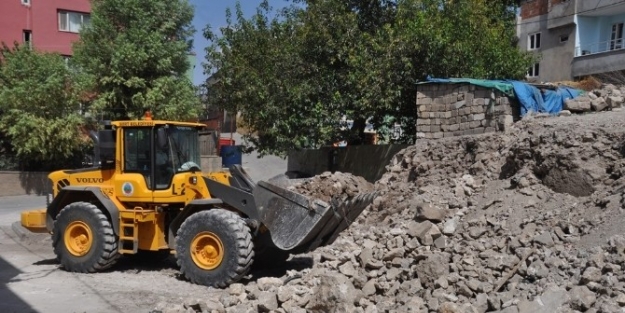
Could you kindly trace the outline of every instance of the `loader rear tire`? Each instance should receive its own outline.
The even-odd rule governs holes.
[[[58,260],[65,269],[71,272],[90,273],[107,269],[114,265],[119,258],[118,249],[118,243],[110,222],[100,209],[93,204],[85,202],[75,202],[64,207],[59,213],[54,223],[52,238],[53,248]]]
[[[241,217],[234,213],[223,209],[211,209],[211,210],[194,213],[183,222],[178,231],[176,239],[176,251],[177,263],[180,267],[181,273],[190,281],[197,284],[221,288],[226,287],[230,284],[237,281],[247,274],[250,269],[254,256],[254,252],[251,233],[249,228]]]

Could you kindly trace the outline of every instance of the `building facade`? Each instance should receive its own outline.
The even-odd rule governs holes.
[[[32,46],[37,50],[49,52],[56,52],[66,56],[72,56],[72,43],[80,38],[78,33],[82,25],[89,23],[91,7],[89,0],[0,0],[0,41],[11,47],[15,42]]]
[[[593,75],[601,75],[606,73],[625,70],[625,47],[623,43],[623,35],[625,19],[625,0],[523,0],[521,4],[521,9],[517,25],[517,33],[519,37],[519,48],[539,55],[539,61],[528,70],[528,80],[546,82],[568,80]]]

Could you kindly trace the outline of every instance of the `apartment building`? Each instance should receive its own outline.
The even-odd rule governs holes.
[[[89,0],[0,0],[0,41],[12,47],[14,42],[30,45],[40,51],[57,52],[68,57],[72,55],[72,43],[80,38],[78,33],[82,25],[89,23],[91,6]]]
[[[590,75],[599,75],[611,72],[625,70],[625,47],[623,43],[623,35],[625,19],[625,0],[522,0],[517,26],[517,33],[519,37],[519,48],[540,55],[540,60],[529,69],[527,77],[529,81],[539,81],[543,82],[569,80]]]

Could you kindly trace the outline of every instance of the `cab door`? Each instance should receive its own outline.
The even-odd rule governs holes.
[[[174,160],[174,151],[173,143],[168,134],[166,125],[162,125],[154,129],[153,136],[153,154],[154,170],[153,174],[154,180],[154,185],[152,186],[154,202],[159,203],[179,203],[186,202],[185,185],[188,176],[185,172],[176,174],[176,163]]]
[[[153,201],[152,183],[152,157],[153,127],[129,127],[121,129],[119,136],[118,141],[123,143],[121,154],[121,167],[116,176],[114,182],[115,193],[120,201],[125,202],[135,202],[137,203]]]

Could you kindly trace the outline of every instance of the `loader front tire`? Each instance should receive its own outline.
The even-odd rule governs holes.
[[[176,251],[177,263],[180,267],[181,273],[190,281],[196,284],[223,288],[240,279],[249,272],[254,256],[254,252],[250,229],[239,215],[223,209],[212,209],[192,214],[183,222],[178,231],[176,239]]]
[[[119,259],[117,238],[114,233],[110,221],[95,204],[84,202],[75,202],[64,207],[59,213],[54,223],[52,242],[57,259],[65,269],[71,272],[90,273],[107,269],[114,265]]]

